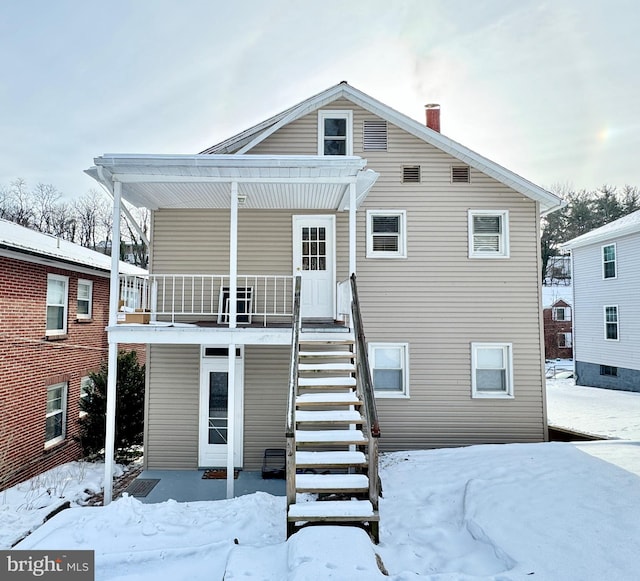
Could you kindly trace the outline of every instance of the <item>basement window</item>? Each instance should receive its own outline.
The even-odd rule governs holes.
[[[407,166],[402,166],[402,179],[403,183],[421,183],[421,165],[415,165]]]
[[[604,365],[600,365],[600,375],[605,376],[617,377],[618,375],[618,368],[614,366]]]
[[[451,166],[451,183],[470,183],[470,166]]]
[[[363,120],[363,151],[387,151],[387,122],[383,120]]]

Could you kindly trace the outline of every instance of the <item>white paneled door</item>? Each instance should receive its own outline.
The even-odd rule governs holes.
[[[303,318],[335,318],[335,215],[299,215],[293,217],[293,268],[294,276],[300,274],[302,277],[301,314]]]

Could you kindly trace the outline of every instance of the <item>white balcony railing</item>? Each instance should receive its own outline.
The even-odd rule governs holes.
[[[141,309],[151,312],[151,321],[189,322],[204,321],[227,325],[229,321],[229,276],[218,274],[151,274],[146,276],[120,275],[120,299],[125,311]],[[237,325],[261,323],[266,327],[269,321],[290,321],[292,316],[293,286],[293,277],[289,275],[238,275],[237,280]]]

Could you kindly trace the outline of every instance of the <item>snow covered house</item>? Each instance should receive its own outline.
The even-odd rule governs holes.
[[[148,469],[191,469],[222,466],[260,470],[266,448],[288,449],[289,522],[329,518],[330,506],[295,505],[295,491],[346,492],[363,496],[363,508],[350,507],[351,520],[371,520],[377,500],[375,441],[385,450],[454,446],[491,442],[532,442],[546,439],[540,284],[539,218],[561,206],[561,199],[439,133],[439,107],[427,107],[428,126],[402,114],[342,82],[196,155],[102,155],[87,172],[113,192],[117,217],[121,199],[153,210],[149,276],[145,280],[120,277],[122,288],[150,309],[150,325],[116,325],[115,310],[109,324],[110,349],[120,342],[146,342],[149,346],[144,460]],[[227,471],[228,494],[233,492],[232,470]],[[344,508],[335,508],[335,518],[347,519]]]
[[[574,318],[573,323],[576,384],[606,388],[640,392],[640,211],[636,211],[615,221],[568,241],[563,246],[571,251],[572,261],[574,304]]]
[[[0,490],[34,476],[55,466],[79,458],[80,450],[73,438],[77,433],[78,403],[90,372],[98,371],[101,363],[107,358],[107,333],[111,261],[110,257],[58,238],[31,230],[0,218],[0,407],[2,414],[0,425]],[[120,272],[130,275],[144,275],[146,271],[125,263],[119,263]]]

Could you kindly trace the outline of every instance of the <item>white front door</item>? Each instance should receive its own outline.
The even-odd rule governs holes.
[[[234,465],[242,468],[243,430],[243,358],[237,354],[242,350],[237,349],[235,364],[235,384],[230,390],[228,379],[229,372],[228,349],[223,347],[204,347],[201,359],[200,392],[199,444],[198,467],[225,467],[227,463],[227,451],[228,429],[234,429]],[[229,417],[229,397],[234,397],[234,418]]]
[[[301,313],[302,318],[335,318],[335,215],[299,215],[293,217],[293,268],[294,276],[300,274],[302,278]]]

